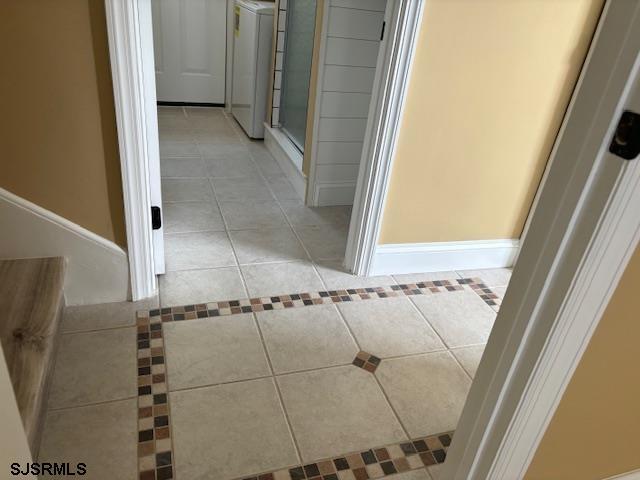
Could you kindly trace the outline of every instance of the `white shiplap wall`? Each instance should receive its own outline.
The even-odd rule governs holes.
[[[318,206],[337,205],[352,205],[369,109],[378,54],[386,0],[329,0],[327,22],[323,32],[324,46],[318,88],[314,153],[312,158],[311,203]]]

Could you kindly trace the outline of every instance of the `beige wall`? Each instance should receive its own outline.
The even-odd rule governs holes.
[[[597,480],[640,468],[640,376],[639,372],[640,316],[640,296],[637,291],[640,284],[640,247],[638,247],[628,266],[564,395],[548,429],[545,434],[526,476],[526,480],[547,480],[564,479]]]
[[[502,0],[430,0],[426,4],[383,220],[380,244],[512,238],[519,237],[598,18],[604,0],[523,0],[515,2]]]
[[[121,181],[116,129],[103,0],[5,0],[0,5],[0,46],[2,52],[3,72],[0,76],[0,95],[2,102],[2,114],[0,118],[0,142],[2,146],[0,165],[0,186],[121,245],[126,244]]]

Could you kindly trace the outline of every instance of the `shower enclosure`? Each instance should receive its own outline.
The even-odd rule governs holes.
[[[306,130],[307,109],[313,51],[316,10],[316,0],[288,0],[287,6],[282,86],[280,104],[280,122],[281,128],[302,153],[304,150]]]

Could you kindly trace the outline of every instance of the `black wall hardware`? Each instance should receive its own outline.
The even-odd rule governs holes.
[[[381,33],[380,40],[381,41],[383,40],[385,31],[386,24],[387,23],[383,21]]]
[[[162,226],[161,211],[160,207],[156,206],[152,206],[151,208],[151,212],[152,228],[154,230],[160,229]]]
[[[610,152],[626,160],[634,160],[640,153],[640,114],[630,111],[624,111],[621,116],[609,148]]]

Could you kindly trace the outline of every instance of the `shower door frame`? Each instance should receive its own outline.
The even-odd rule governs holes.
[[[280,129],[295,148],[303,155],[306,147],[305,143],[306,135],[306,130],[305,133],[305,138],[302,139],[302,146],[300,145],[282,122],[283,114],[284,113],[283,102],[285,99],[285,86],[287,83],[286,65],[287,65],[286,57],[287,51],[287,44],[289,32],[289,22],[291,18],[290,6],[292,2],[291,0],[287,4],[287,8],[286,23],[284,31],[284,35],[282,75],[281,85],[280,89],[281,95],[279,105],[278,105],[280,114],[279,119],[279,127]],[[309,102],[309,91],[311,84],[311,77],[312,67],[310,63],[309,82],[307,89],[307,109]],[[313,45],[310,53],[312,57],[313,54]],[[278,40],[274,39],[274,43]],[[314,14],[318,12],[315,10]]]

